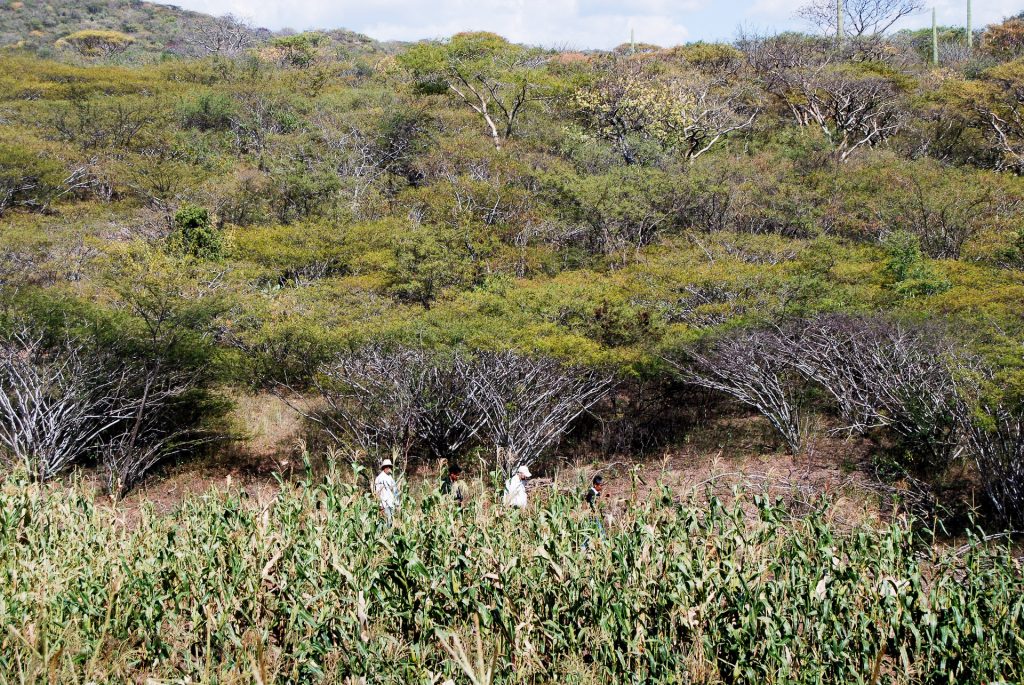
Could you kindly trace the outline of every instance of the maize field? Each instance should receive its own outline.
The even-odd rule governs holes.
[[[528,511],[510,513],[476,499],[461,511],[431,492],[406,502],[393,528],[386,528],[371,497],[336,472],[321,479],[286,484],[266,499],[231,490],[190,497],[169,515],[145,509],[128,525],[80,483],[43,488],[15,475],[0,484],[0,684],[59,683],[633,683],[1024,683],[1024,574],[1008,542],[973,539],[961,547],[931,545],[909,520],[856,529],[834,523],[827,498],[801,511],[767,496],[657,498],[629,506],[603,532],[574,495],[535,497]]]

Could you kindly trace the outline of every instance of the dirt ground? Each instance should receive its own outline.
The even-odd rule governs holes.
[[[666,490],[673,499],[684,499],[692,493],[702,496],[709,492],[728,499],[735,487],[772,494],[797,504],[809,503],[822,494],[828,494],[834,502],[832,510],[837,519],[852,524],[883,519],[890,513],[877,483],[870,472],[870,444],[863,440],[820,438],[810,444],[803,454],[794,457],[781,449],[764,421],[757,416],[723,419],[692,434],[683,446],[643,455],[598,456],[578,446],[559,457],[538,465],[529,489],[536,493],[554,490],[583,493],[594,475],[600,472],[606,480],[605,503],[613,512],[628,502],[662,495]],[[132,521],[144,505],[164,514],[178,506],[185,498],[218,489],[242,490],[259,499],[272,497],[278,488],[278,474],[286,478],[301,474],[302,424],[295,413],[276,397],[264,396],[237,399],[234,422],[243,427],[238,442],[202,460],[164,465],[118,505],[124,521]],[[436,465],[406,475],[413,488],[426,487],[439,476]],[[477,465],[467,462],[463,465],[479,493],[487,491]]]

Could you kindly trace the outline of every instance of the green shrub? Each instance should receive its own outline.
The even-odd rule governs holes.
[[[41,155],[39,151],[19,145],[10,145],[0,142],[0,218],[7,211],[16,207],[31,209],[40,209],[46,206],[62,189],[66,172],[60,163]]]
[[[937,294],[949,290],[950,284],[936,274],[922,254],[920,240],[916,235],[905,231],[896,231],[886,237],[883,245],[887,258],[883,271],[888,280],[888,285],[900,296],[907,298]]]
[[[194,128],[202,131],[213,130],[227,130],[231,125],[236,109],[235,103],[230,96],[219,93],[205,93],[181,106],[182,125],[187,128]]]
[[[191,204],[183,204],[174,215],[174,230],[169,239],[170,246],[173,251],[202,259],[216,260],[222,257],[224,249],[224,240],[223,231],[214,225],[207,209]]]

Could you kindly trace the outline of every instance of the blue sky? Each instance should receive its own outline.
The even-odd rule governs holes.
[[[444,37],[463,30],[492,30],[518,42],[568,48],[609,48],[628,40],[632,28],[638,40],[666,46],[689,41],[732,39],[740,27],[771,31],[806,28],[794,13],[807,0],[549,0],[171,0],[184,7],[215,14],[232,13],[271,29],[349,28],[379,39],[411,40]],[[1024,9],[1024,0],[974,0],[974,21],[976,28]],[[934,0],[940,24],[964,24],[965,0]],[[906,19],[903,26],[922,27],[930,24],[930,12]]]

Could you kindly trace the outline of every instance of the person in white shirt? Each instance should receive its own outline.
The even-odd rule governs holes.
[[[516,474],[506,482],[503,501],[506,506],[518,509],[524,509],[527,505],[527,493],[525,483],[532,475],[527,467],[524,465],[518,468]]]
[[[399,504],[398,485],[392,475],[393,463],[390,459],[384,459],[381,464],[381,470],[374,482],[374,493],[380,502],[381,510],[385,517],[389,526],[393,524],[393,515]]]

